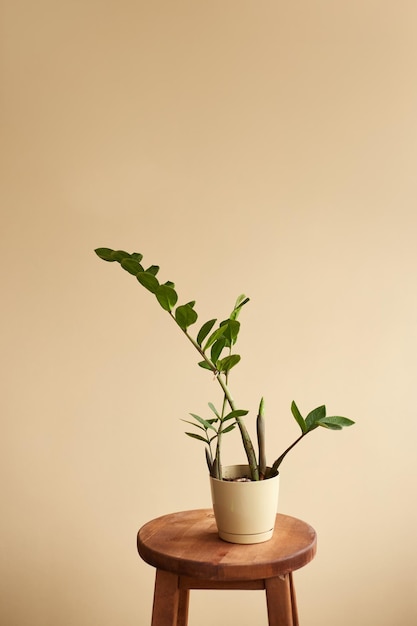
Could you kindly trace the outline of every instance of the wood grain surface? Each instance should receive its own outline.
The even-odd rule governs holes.
[[[312,560],[316,552],[316,534],[313,528],[299,519],[281,514],[277,515],[274,534],[271,540],[263,543],[243,545],[229,543],[219,539],[212,509],[201,509],[168,514],[148,522],[139,530],[137,539],[138,551],[143,560],[156,568],[183,576],[210,581],[251,581],[271,578],[284,575],[302,567]]]

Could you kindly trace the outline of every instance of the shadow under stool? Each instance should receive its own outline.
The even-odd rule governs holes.
[[[152,619],[152,626],[187,626],[190,589],[255,590],[264,590],[266,594],[267,609],[269,626],[299,626],[292,572],[303,567],[313,559],[316,552],[316,534],[313,528],[299,519],[277,513],[274,535],[268,542],[242,545],[225,542],[219,538],[212,508],[168,514],[148,522],[139,530],[137,540],[138,551],[142,559],[156,569]]]

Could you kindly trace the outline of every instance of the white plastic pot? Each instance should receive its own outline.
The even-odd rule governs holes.
[[[231,480],[220,480],[210,477],[211,493],[214,513],[220,538],[229,542],[243,544],[250,544],[263,542],[269,540],[273,535],[278,503],[279,487],[279,474],[273,477],[262,481],[238,482]],[[249,475],[249,469],[247,465],[233,465],[222,467],[223,477],[227,479],[232,479]]]

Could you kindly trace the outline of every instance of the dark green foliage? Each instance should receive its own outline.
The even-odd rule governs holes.
[[[198,345],[201,347],[204,340],[210,332],[216,321],[216,319],[212,319],[204,323],[199,332],[196,340]]]
[[[136,276],[140,273],[143,273],[143,268],[139,262],[138,260],[131,258],[125,258],[121,261],[121,265],[123,269],[124,269],[131,274],[135,276]]]
[[[232,352],[240,331],[240,324],[237,319],[242,308],[250,299],[241,294],[237,299],[230,315],[215,328],[217,320],[212,318],[202,325],[195,339],[188,332],[189,327],[196,323],[198,315],[195,309],[195,300],[177,306],[178,298],[174,283],[170,281],[161,284],[156,277],[160,266],[152,265],[145,270],[142,264],[143,255],[139,253],[130,254],[122,250],[114,250],[102,247],[95,250],[98,257],[107,262],[118,262],[125,271],[134,276],[141,285],[154,295],[162,308],[169,314],[184,333],[202,358],[198,365],[204,369],[210,370],[220,385],[223,397],[222,410],[218,411],[211,402],[208,406],[215,416],[206,419],[192,413],[193,422],[182,420],[196,427],[198,432],[186,432],[188,436],[204,443],[207,464],[212,475],[221,479],[221,437],[238,427],[251,472],[252,480],[258,480],[276,474],[280,465],[287,454],[304,436],[320,426],[332,430],[340,430],[355,423],[348,418],[337,416],[326,416],[326,407],[322,405],[314,409],[304,419],[294,401],[291,405],[291,412],[301,430],[301,435],[278,457],[267,476],[265,449],[265,419],[263,398],[261,401],[257,418],[258,460],[256,458],[254,448],[243,419],[249,411],[237,408],[229,390],[229,371],[240,362],[241,356]],[[216,444],[215,451],[212,443]],[[226,407],[231,409],[228,413]]]
[[[227,372],[239,362],[241,358],[240,355],[234,354],[230,354],[232,355],[227,356],[216,362],[216,367],[219,372],[225,373]]]
[[[177,307],[175,313],[175,317],[176,321],[182,330],[186,331],[188,327],[195,323],[199,317],[193,307],[195,303],[188,303]]]
[[[237,425],[236,419],[242,417],[248,413],[247,411],[239,410],[232,411],[223,417],[216,409],[212,403],[208,404],[215,416],[214,418],[205,419],[195,414],[189,414],[194,418],[195,422],[185,420],[181,420],[186,423],[190,424],[205,434],[193,432],[186,432],[185,434],[192,438],[201,441],[206,444],[206,460],[211,474],[215,466],[215,455],[212,448],[212,443],[220,440],[221,435],[231,432]],[[231,423],[226,425],[226,421]]]
[[[155,292],[158,301],[164,310],[171,312],[175,306],[178,299],[178,296],[175,290],[170,286],[166,284],[159,286]]]
[[[293,415],[301,429],[302,434],[277,458],[272,467],[274,471],[277,471],[280,465],[290,450],[306,435],[320,426],[333,430],[340,430],[344,427],[352,426],[354,422],[348,418],[337,416],[326,417],[326,407],[322,405],[316,408],[309,413],[305,419],[302,416],[294,401],[293,400],[291,407]]]
[[[143,271],[138,273],[136,277],[140,284],[150,291],[152,293],[156,294],[160,286],[157,278],[151,273]]]
[[[304,419],[301,415],[295,402],[293,401],[291,405],[291,410],[293,415],[301,429],[304,434],[307,430],[306,424]]]

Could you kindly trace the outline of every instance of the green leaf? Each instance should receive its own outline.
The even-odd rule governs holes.
[[[237,423],[235,422],[225,428],[220,430],[219,433],[224,434],[231,431],[236,427]]]
[[[205,369],[212,371],[213,371],[212,367],[205,361],[204,360],[199,362],[198,361],[198,365],[202,368]]]
[[[196,439],[205,443],[207,443],[207,439],[201,436],[196,433],[185,432],[185,434],[192,438]]]
[[[136,275],[138,281],[147,289],[152,293],[156,293],[160,287],[158,279],[152,274],[144,271],[140,272]]]
[[[164,284],[165,286],[170,287],[173,289],[175,289],[175,284],[171,281],[166,281]]]
[[[221,419],[220,416],[220,415],[216,409],[213,403],[209,402],[208,405],[209,407],[215,415],[217,419]]]
[[[221,323],[221,327],[225,327],[224,335],[227,340],[227,344],[230,348],[236,342],[237,338],[240,328],[240,323],[233,319],[228,319]]]
[[[189,420],[181,419],[184,423],[187,423],[191,425],[196,428],[200,429],[206,432],[206,429],[201,425],[196,423]]]
[[[111,254],[115,261],[121,262],[122,260],[126,258],[130,258],[131,255],[125,251],[121,250],[120,250],[112,252],[114,253]]]
[[[145,270],[146,272],[151,274],[155,276],[156,276],[160,268],[158,267],[160,266],[153,265],[151,266]]]
[[[243,294],[241,294],[237,299],[235,303],[234,308],[230,316],[231,319],[236,320],[239,314],[242,307],[248,302],[249,302],[249,298],[247,297]]]
[[[174,307],[178,299],[178,296],[175,290],[171,287],[165,284],[159,286],[155,293],[158,300],[163,309],[170,312]]]
[[[318,420],[325,418],[326,414],[326,407],[323,405],[316,408],[310,412],[307,416],[305,421],[306,425],[306,430],[308,431],[312,430],[318,426]]]
[[[307,430],[306,424],[295,402],[293,401],[291,405],[291,411],[295,419],[300,427],[302,432],[305,433]]]
[[[143,268],[142,266],[137,260],[130,257],[131,258],[126,258],[121,261],[121,267],[125,270],[131,274],[135,276],[141,272],[143,272]]]
[[[186,329],[197,321],[198,316],[194,309],[188,304],[178,306],[175,312],[175,318],[177,323],[182,330],[186,331]]]
[[[216,321],[216,319],[212,319],[204,323],[199,332],[197,336],[197,342],[200,347],[201,347],[202,343],[209,333],[214,325]]]
[[[185,423],[187,423],[191,425],[196,428],[200,429],[206,432],[206,428],[199,424],[191,421],[190,420],[180,419]],[[218,420],[214,418],[209,418],[211,419],[205,420],[205,421],[211,424],[213,424],[218,421]]]
[[[95,252],[99,258],[109,262],[117,262],[121,263],[125,259],[131,258],[139,262],[143,259],[143,255],[139,253],[135,253],[129,254],[128,252],[121,250],[116,251],[112,249],[104,247],[96,248]]]
[[[206,430],[210,429],[216,431],[211,422],[212,421],[206,420],[195,414],[191,413],[190,413],[191,416],[202,425],[203,425]]]
[[[211,348],[211,358],[212,362],[216,364],[220,356],[220,355],[226,344],[226,340],[223,336],[221,338],[215,341]]]
[[[221,326],[213,332],[209,337],[203,349],[204,352],[216,341],[221,337],[222,337],[226,329],[225,326]]]
[[[325,421],[321,422],[321,421],[317,423],[317,426],[321,426],[327,429],[334,430],[342,430],[342,426],[341,426],[337,424],[327,423]]]
[[[344,427],[348,427],[354,424],[355,422],[347,418],[339,416],[330,416],[319,420],[318,424],[325,427],[337,430],[341,429]]]
[[[237,409],[232,411],[224,417],[222,421],[224,422],[231,419],[235,419],[239,417],[242,417],[248,414],[248,411],[246,410]]]
[[[103,248],[98,248],[94,250],[98,257],[105,261],[112,262],[116,261],[116,260],[113,256],[113,254],[114,250],[109,248],[101,247]]]
[[[241,358],[239,354],[234,354],[226,357],[225,357],[216,363],[216,366],[219,372],[227,372],[239,362]]]

